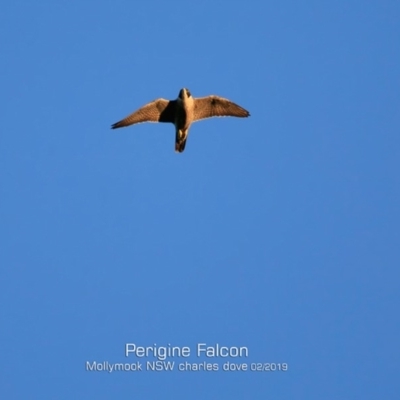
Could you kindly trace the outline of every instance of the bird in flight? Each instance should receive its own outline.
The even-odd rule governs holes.
[[[185,148],[190,126],[194,122],[207,118],[228,116],[241,117],[241,118],[250,116],[249,112],[243,108],[227,99],[214,95],[198,98],[193,98],[189,90],[185,88],[180,90],[177,100],[157,99],[143,106],[122,120],[112,125],[112,129],[128,126],[134,124],[146,122],[166,122],[173,123],[176,129],[175,152],[183,152]]]

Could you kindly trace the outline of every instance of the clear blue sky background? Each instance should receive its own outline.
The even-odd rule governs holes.
[[[400,57],[400,4],[396,1],[239,1],[27,1],[4,2],[0,16],[0,85],[1,89],[0,182],[0,303],[0,399],[399,399],[400,387],[399,255]],[[125,362],[124,345],[128,342],[144,345],[194,346],[199,343],[249,347],[249,357],[229,361],[289,363],[288,372],[86,372],[85,361]],[[181,87],[188,87],[195,97],[216,94],[232,99],[251,112],[250,119],[211,119],[193,125],[184,154],[175,154],[173,125],[142,124],[112,132],[109,126],[145,103],[159,97],[175,99]],[[190,362],[205,361],[192,356]]]

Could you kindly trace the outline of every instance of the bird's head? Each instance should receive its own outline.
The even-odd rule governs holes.
[[[181,99],[187,98],[191,97],[191,95],[190,91],[186,88],[182,88],[179,93],[179,96],[177,96]]]

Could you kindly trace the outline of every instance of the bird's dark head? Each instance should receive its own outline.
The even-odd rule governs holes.
[[[190,91],[186,88],[182,88],[179,93],[179,96],[177,96],[181,99],[187,98],[191,97],[191,95]]]

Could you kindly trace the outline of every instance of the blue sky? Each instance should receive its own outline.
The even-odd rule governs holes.
[[[0,69],[2,125],[0,139],[0,352],[1,356],[0,397],[7,399],[205,399],[397,399],[400,389],[398,376],[400,324],[399,255],[400,5],[394,1],[228,2],[196,2],[67,1],[6,2],[0,15]],[[109,126],[145,103],[159,97],[174,99],[182,87],[188,87],[196,98],[214,93],[231,99],[250,111],[250,119],[209,119],[192,126],[184,154],[174,153],[174,127],[169,124],[143,124],[115,131]],[[124,355],[125,344],[189,347],[193,351],[189,359],[172,358],[168,361],[218,364],[221,370],[210,372],[90,372],[85,369],[87,361],[119,363],[156,360]],[[249,348],[248,358],[196,357],[197,343]],[[225,363],[288,363],[288,372],[221,371]]]

